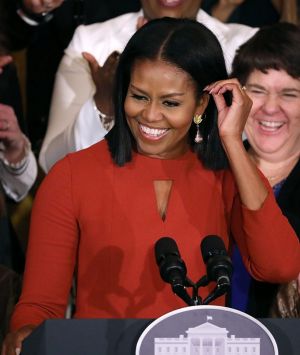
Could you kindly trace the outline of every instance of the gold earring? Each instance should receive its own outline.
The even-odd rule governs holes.
[[[193,120],[196,125],[196,129],[197,129],[196,135],[194,139],[194,142],[197,143],[201,143],[203,139],[203,138],[200,132],[199,125],[203,120],[202,115],[203,114],[195,114]]]

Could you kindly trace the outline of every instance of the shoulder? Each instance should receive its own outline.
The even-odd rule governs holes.
[[[203,24],[208,28],[216,35],[219,40],[224,38],[231,39],[235,38],[235,37],[243,39],[244,41],[253,36],[255,32],[257,32],[258,28],[254,28],[246,25],[234,23],[224,23],[215,18],[211,16],[201,9],[200,9],[197,15],[197,21]]]
[[[82,175],[86,175],[93,174],[94,171],[98,170],[99,165],[102,170],[113,167],[113,162],[111,158],[110,154],[106,140],[103,140],[85,149],[71,153],[67,154],[64,158],[58,161],[50,170],[47,176],[54,176],[54,179],[59,177],[70,175],[70,178],[73,179],[77,176]]]
[[[89,25],[82,25],[78,26],[69,45],[66,50],[66,54],[79,53],[83,51],[87,51],[98,57],[101,52],[108,48],[109,54],[114,50],[122,51],[124,47],[129,39],[134,33],[136,30],[137,19],[141,14],[141,12],[136,12],[134,13],[128,13],[103,22]]]
[[[236,51],[239,47],[241,45],[253,36],[258,30],[258,28],[253,28],[245,25],[239,24],[231,24],[224,23],[211,16],[204,11],[200,9],[197,16],[197,21],[205,25],[209,29],[213,32],[219,41],[224,52],[224,55],[228,72],[232,71],[231,70],[231,64],[233,60]]]
[[[81,167],[90,170],[96,169],[99,165],[103,168],[110,166],[113,166],[113,161],[112,161],[107,142],[105,139],[85,149],[72,153],[68,154],[65,158],[71,169],[74,170],[80,169]]]

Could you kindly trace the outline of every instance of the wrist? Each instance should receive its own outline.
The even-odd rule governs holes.
[[[100,121],[105,129],[108,131],[113,127],[114,123],[114,117],[113,115],[109,115],[102,112],[98,107],[94,99],[94,106],[93,104],[94,109],[98,116]]]
[[[31,150],[31,145],[29,141],[25,135],[23,135],[24,139],[24,144],[21,150],[16,156],[9,156],[9,157],[3,153],[2,160],[4,167],[12,173],[17,175],[22,173],[26,168],[28,164],[28,160],[29,154]]]

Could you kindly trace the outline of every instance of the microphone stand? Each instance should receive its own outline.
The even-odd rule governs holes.
[[[201,296],[199,296],[199,288],[207,286],[210,282],[210,281],[206,274],[205,276],[201,277],[197,283],[192,282],[187,276],[183,285],[182,281],[176,282],[176,280],[173,280],[172,284],[172,289],[175,294],[179,297],[189,306],[202,305],[206,305],[208,304],[217,298],[225,294],[230,289],[230,284],[226,282],[221,283],[217,283],[217,284],[213,291],[203,300]],[[192,288],[192,298],[188,293],[186,288]]]

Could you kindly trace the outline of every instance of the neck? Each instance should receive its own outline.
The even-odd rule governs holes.
[[[251,147],[248,152],[252,159],[268,180],[271,186],[275,185],[281,181],[287,178],[297,163],[299,159],[299,152],[285,159],[281,158],[275,159],[273,155],[269,160],[267,157],[258,156]]]

